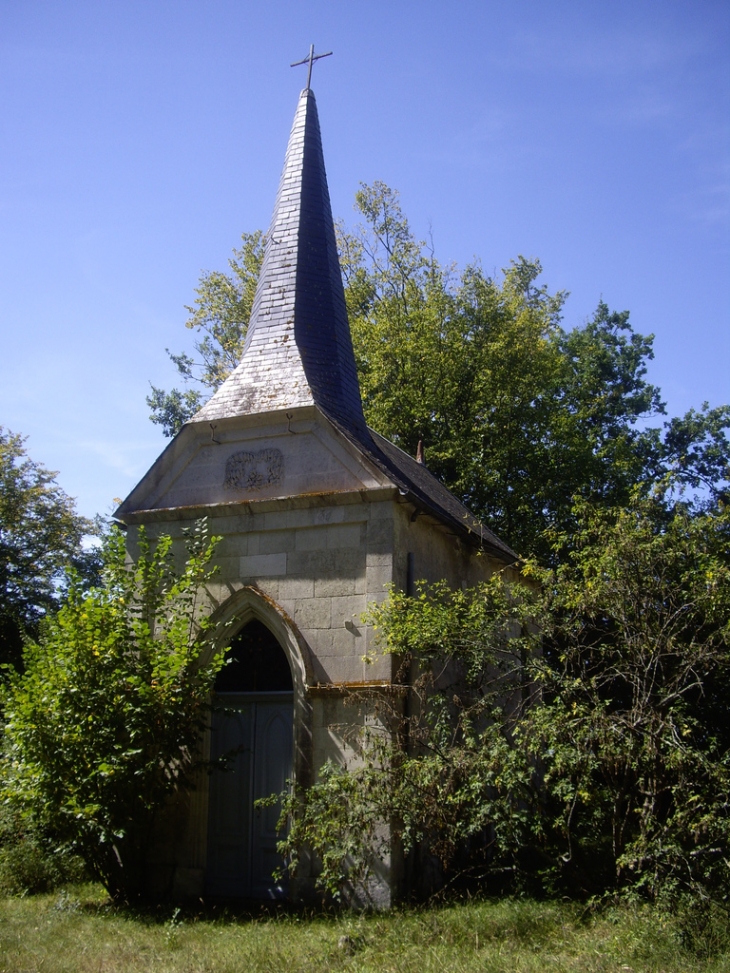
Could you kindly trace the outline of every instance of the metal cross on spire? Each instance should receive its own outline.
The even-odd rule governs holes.
[[[291,64],[292,67],[308,63],[308,75],[306,88],[309,89],[311,84],[312,69],[314,61],[318,60],[325,57],[330,56],[333,52],[329,52],[322,54],[314,54],[314,47],[313,43],[310,47],[309,55],[302,60]]]

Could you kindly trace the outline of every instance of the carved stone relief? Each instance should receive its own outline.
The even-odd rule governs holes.
[[[226,462],[224,485],[227,489],[258,490],[281,481],[284,473],[284,464],[282,452],[278,449],[270,448],[253,452],[243,451],[232,454]]]

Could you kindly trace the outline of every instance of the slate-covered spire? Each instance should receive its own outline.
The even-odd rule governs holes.
[[[316,104],[313,92],[307,88],[301,94],[292,129],[249,326],[240,364],[197,415],[193,421],[208,421],[228,417],[282,410],[316,404],[328,415],[357,434],[365,427],[347,315],[324,164]]]

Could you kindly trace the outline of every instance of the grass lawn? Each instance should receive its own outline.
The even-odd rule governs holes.
[[[619,973],[686,973],[730,970],[729,938],[721,928],[696,940],[700,952],[724,941],[725,953],[708,960],[683,946],[681,930],[674,922],[663,921],[649,910],[618,910],[587,918],[576,905],[522,901],[478,902],[368,916],[342,914],[338,916],[189,914],[167,911],[157,916],[142,916],[112,908],[98,886],[83,886],[44,896],[0,899],[0,973],[149,973],[223,973],[365,971],[404,973],[477,973],[520,973],[524,971],[615,971]]]

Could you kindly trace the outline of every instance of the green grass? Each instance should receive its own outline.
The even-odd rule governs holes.
[[[0,899],[0,970],[4,973],[203,973],[316,973],[335,971],[376,971],[380,973],[533,973],[552,971],[639,973],[682,973],[730,971],[730,937],[724,927],[694,931],[694,952],[682,946],[682,931],[676,921],[663,919],[648,909],[620,909],[587,918],[576,905],[525,901],[471,902],[443,907],[364,916],[344,914],[338,916],[185,914],[168,910],[152,917],[113,909],[97,886],[86,886],[51,895]],[[701,952],[724,947],[726,953],[703,959]]]

